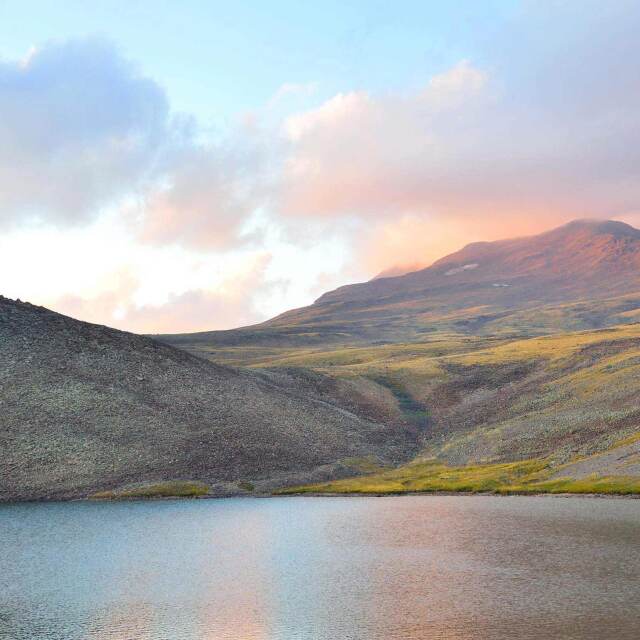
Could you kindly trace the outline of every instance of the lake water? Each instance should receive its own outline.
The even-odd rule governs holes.
[[[640,500],[554,498],[409,496],[382,498],[294,498],[102,503],[33,504],[0,506],[0,638],[15,640],[396,640],[638,639],[640,635]]]

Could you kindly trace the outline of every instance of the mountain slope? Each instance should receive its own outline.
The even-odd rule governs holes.
[[[364,283],[344,286],[323,295],[311,306],[289,311],[263,324],[236,330],[161,337],[166,341],[199,351],[204,345],[227,346],[306,346],[338,344],[370,344],[424,339],[426,334],[443,330],[476,335],[516,334],[533,335],[554,331],[597,328],[625,321],[611,316],[599,301],[626,296],[625,300],[612,304],[612,313],[627,312],[637,308],[640,297],[640,231],[622,222],[578,220],[537,236],[502,241],[473,243],[421,270],[397,277],[379,278]],[[554,309],[554,321],[538,328],[531,312],[542,307]],[[572,308],[571,303],[584,303]],[[599,309],[591,314],[594,304]]]
[[[585,295],[592,298],[594,284],[607,285],[607,296],[630,292],[629,276],[634,278],[632,290],[636,290],[640,281],[640,231],[622,222],[610,221],[576,220],[563,226],[536,236],[499,241],[473,243],[437,261],[430,267],[395,278],[380,278],[366,283],[342,287],[319,298],[316,304],[320,306],[335,303],[381,300],[389,297],[405,299],[420,297],[432,290],[443,297],[440,287],[472,285],[487,287],[483,292],[509,304],[517,304],[524,300],[531,301],[533,292],[538,302],[564,301]],[[544,283],[554,283],[553,287],[540,287]]]
[[[421,428],[423,449],[417,459],[450,465],[489,464],[504,465],[527,460],[551,482],[561,472],[577,479],[595,467],[601,480],[627,474],[638,488],[640,350],[640,231],[618,222],[577,221],[536,237],[472,244],[424,269],[407,275],[343,287],[325,295],[309,307],[289,312],[264,324],[235,331],[164,337],[208,358],[265,369],[304,368],[341,380],[366,381],[394,394],[397,413]],[[411,490],[414,466],[407,471],[390,472],[391,490]],[[365,485],[383,490],[375,478],[338,484],[351,489]],[[419,486],[441,486],[429,480]]]
[[[0,298],[0,500],[82,497],[93,492],[135,484],[174,480],[197,480],[213,486],[212,491],[238,491],[237,482],[271,486],[323,475],[344,475],[354,471],[344,459],[368,457],[385,462],[396,462],[410,455],[415,442],[415,433],[403,425],[385,426],[374,420],[379,415],[385,416],[384,403],[364,391],[345,393],[323,391],[322,375],[300,386],[295,377],[235,369],[214,364],[148,338],[82,322],[28,304]]]

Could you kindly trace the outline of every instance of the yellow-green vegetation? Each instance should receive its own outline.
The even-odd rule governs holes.
[[[452,360],[466,364],[493,364],[529,360],[533,358],[543,358],[552,362],[568,357],[580,349],[588,346],[607,341],[618,341],[640,337],[640,324],[620,326],[592,331],[585,331],[514,340],[489,349],[484,349],[464,354],[460,356],[452,356]]]
[[[374,473],[382,471],[386,468],[381,465],[379,461],[370,456],[368,457],[355,457],[340,459],[340,463],[347,467],[352,469],[357,472],[364,474]]]
[[[585,494],[628,495],[640,495],[640,478],[637,476],[609,476],[599,477],[594,475],[590,477],[581,479],[565,478],[560,478],[544,482],[533,486],[536,492],[549,493],[555,494],[560,493]],[[530,487],[525,487],[526,491]]]
[[[497,491],[503,487],[522,484],[533,477],[540,478],[540,473],[546,471],[547,465],[540,461],[529,461],[489,465],[478,465],[459,467],[451,467],[436,460],[414,463],[380,473],[323,483],[285,489],[280,493],[390,493],[450,491],[476,492]]]
[[[530,337],[515,336],[477,337],[449,332],[439,332],[427,335],[421,342],[408,342],[360,347],[356,346],[309,348],[253,349],[242,347],[220,350],[204,347],[199,350],[200,355],[209,355],[215,360],[231,364],[258,367],[305,367],[324,371],[341,376],[364,375],[383,372],[404,371],[414,374],[442,375],[442,365],[448,363],[466,365],[496,365],[537,360],[545,360],[553,366],[584,348],[599,343],[624,341],[640,337],[640,323],[595,330]],[[628,358],[628,352],[617,359]]]
[[[209,491],[209,486],[203,483],[194,481],[184,481],[177,480],[141,485],[133,487],[97,492],[91,495],[90,498],[95,499],[124,499],[147,498],[191,497],[192,498],[206,495]]]
[[[637,323],[640,318],[640,295],[633,293],[601,300],[543,304],[536,306],[497,311],[492,305],[472,305],[463,307],[434,304],[422,299],[396,304],[385,301],[379,309],[373,305],[367,308],[362,318],[341,318],[339,324],[345,332],[339,333],[332,324],[313,314],[305,321],[304,310],[297,310],[294,324],[281,321],[266,329],[257,329],[254,334],[247,333],[242,345],[228,346],[214,333],[209,338],[199,335],[169,336],[171,342],[205,357],[236,366],[292,366],[333,367],[381,362],[404,350],[420,352],[438,343],[451,353],[458,350],[457,344],[467,351],[472,351],[484,341],[512,341],[553,334],[566,335],[575,332],[595,333],[591,327],[616,327]],[[384,340],[385,344],[371,344],[371,340],[358,337],[364,329]],[[266,340],[261,331],[270,336]]]
[[[219,347],[207,344],[187,344],[187,348],[202,357],[206,357],[215,361],[235,366],[268,367],[306,367],[323,370],[330,370],[338,375],[343,367],[346,375],[373,367],[384,367],[422,358],[431,358],[458,353],[464,353],[504,342],[507,338],[481,337],[470,336],[451,331],[439,331],[432,334],[426,334],[421,341],[361,346],[353,345],[324,345],[317,347]]]
[[[532,460],[495,464],[459,466],[455,467],[434,460],[409,464],[398,468],[360,477],[283,489],[276,493],[283,495],[312,493],[333,494],[396,494],[426,492],[464,492],[506,494],[559,493],[640,494],[640,477],[592,477],[578,480],[569,478],[548,479],[554,471],[545,460]]]
[[[640,441],[640,432],[631,435],[615,443],[615,447],[619,447],[632,444]]]

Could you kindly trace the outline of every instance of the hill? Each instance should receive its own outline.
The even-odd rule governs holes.
[[[230,493],[317,479],[349,475],[368,465],[398,463],[415,452],[416,432],[401,422],[389,421],[385,397],[366,385],[329,380],[320,374],[299,375],[242,370],[215,364],[148,338],[74,320],[40,307],[0,298],[0,451],[0,501],[82,497],[101,491],[144,493]]]
[[[404,491],[459,490],[537,492],[548,491],[640,493],[640,323],[610,328],[529,338],[501,339],[455,335],[432,337],[430,341],[363,347],[358,346],[318,351],[304,350],[263,360],[253,366],[275,368],[306,367],[333,378],[356,382],[365,380],[393,394],[398,419],[413,421],[422,434],[422,450],[410,464],[357,479],[312,485],[295,491],[399,493]]]

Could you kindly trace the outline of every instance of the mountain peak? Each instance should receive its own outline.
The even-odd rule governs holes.
[[[474,242],[451,254],[435,262],[431,267],[441,267],[458,263],[485,260],[507,259],[512,265],[524,258],[531,267],[531,257],[544,254],[548,260],[553,259],[558,265],[562,264],[566,266],[571,257],[578,259],[577,253],[581,253],[584,267],[589,265],[589,252],[594,252],[594,245],[599,246],[597,251],[599,260],[606,258],[608,253],[613,258],[619,255],[621,245],[640,256],[640,231],[632,226],[621,221],[594,219],[577,219],[563,225],[536,235],[493,241]]]
[[[317,308],[327,304],[343,304],[349,309],[368,305],[375,309],[382,304],[409,304],[426,309],[432,305],[452,309],[475,305],[507,307],[569,301],[584,298],[598,298],[640,290],[640,230],[620,221],[589,219],[578,219],[556,228],[536,235],[488,242],[475,242],[437,261],[430,267],[395,277],[375,279],[367,283],[347,286],[325,294],[316,303]]]
[[[562,325],[574,328],[594,328],[612,324],[614,314],[598,302],[624,296],[618,307],[617,321],[638,321],[637,307],[640,294],[640,230],[620,221],[581,219],[537,235],[489,242],[473,243],[423,269],[394,277],[381,277],[362,283],[347,285],[324,294],[311,306],[289,311],[255,328],[215,335],[217,340],[226,340],[225,344],[245,344],[249,333],[268,345],[295,340],[297,344],[336,344],[424,339],[424,333],[440,328],[465,333],[487,333],[499,327],[507,331],[517,331],[526,317],[545,331],[554,330],[554,317],[563,318],[566,311],[528,315],[526,310],[553,305],[563,305],[588,301],[597,312],[576,311],[570,324]]]
[[[545,233],[550,234],[557,232],[588,232],[594,235],[610,235],[616,237],[626,237],[640,238],[640,231],[629,224],[619,221],[614,220],[592,219],[578,219]]]

